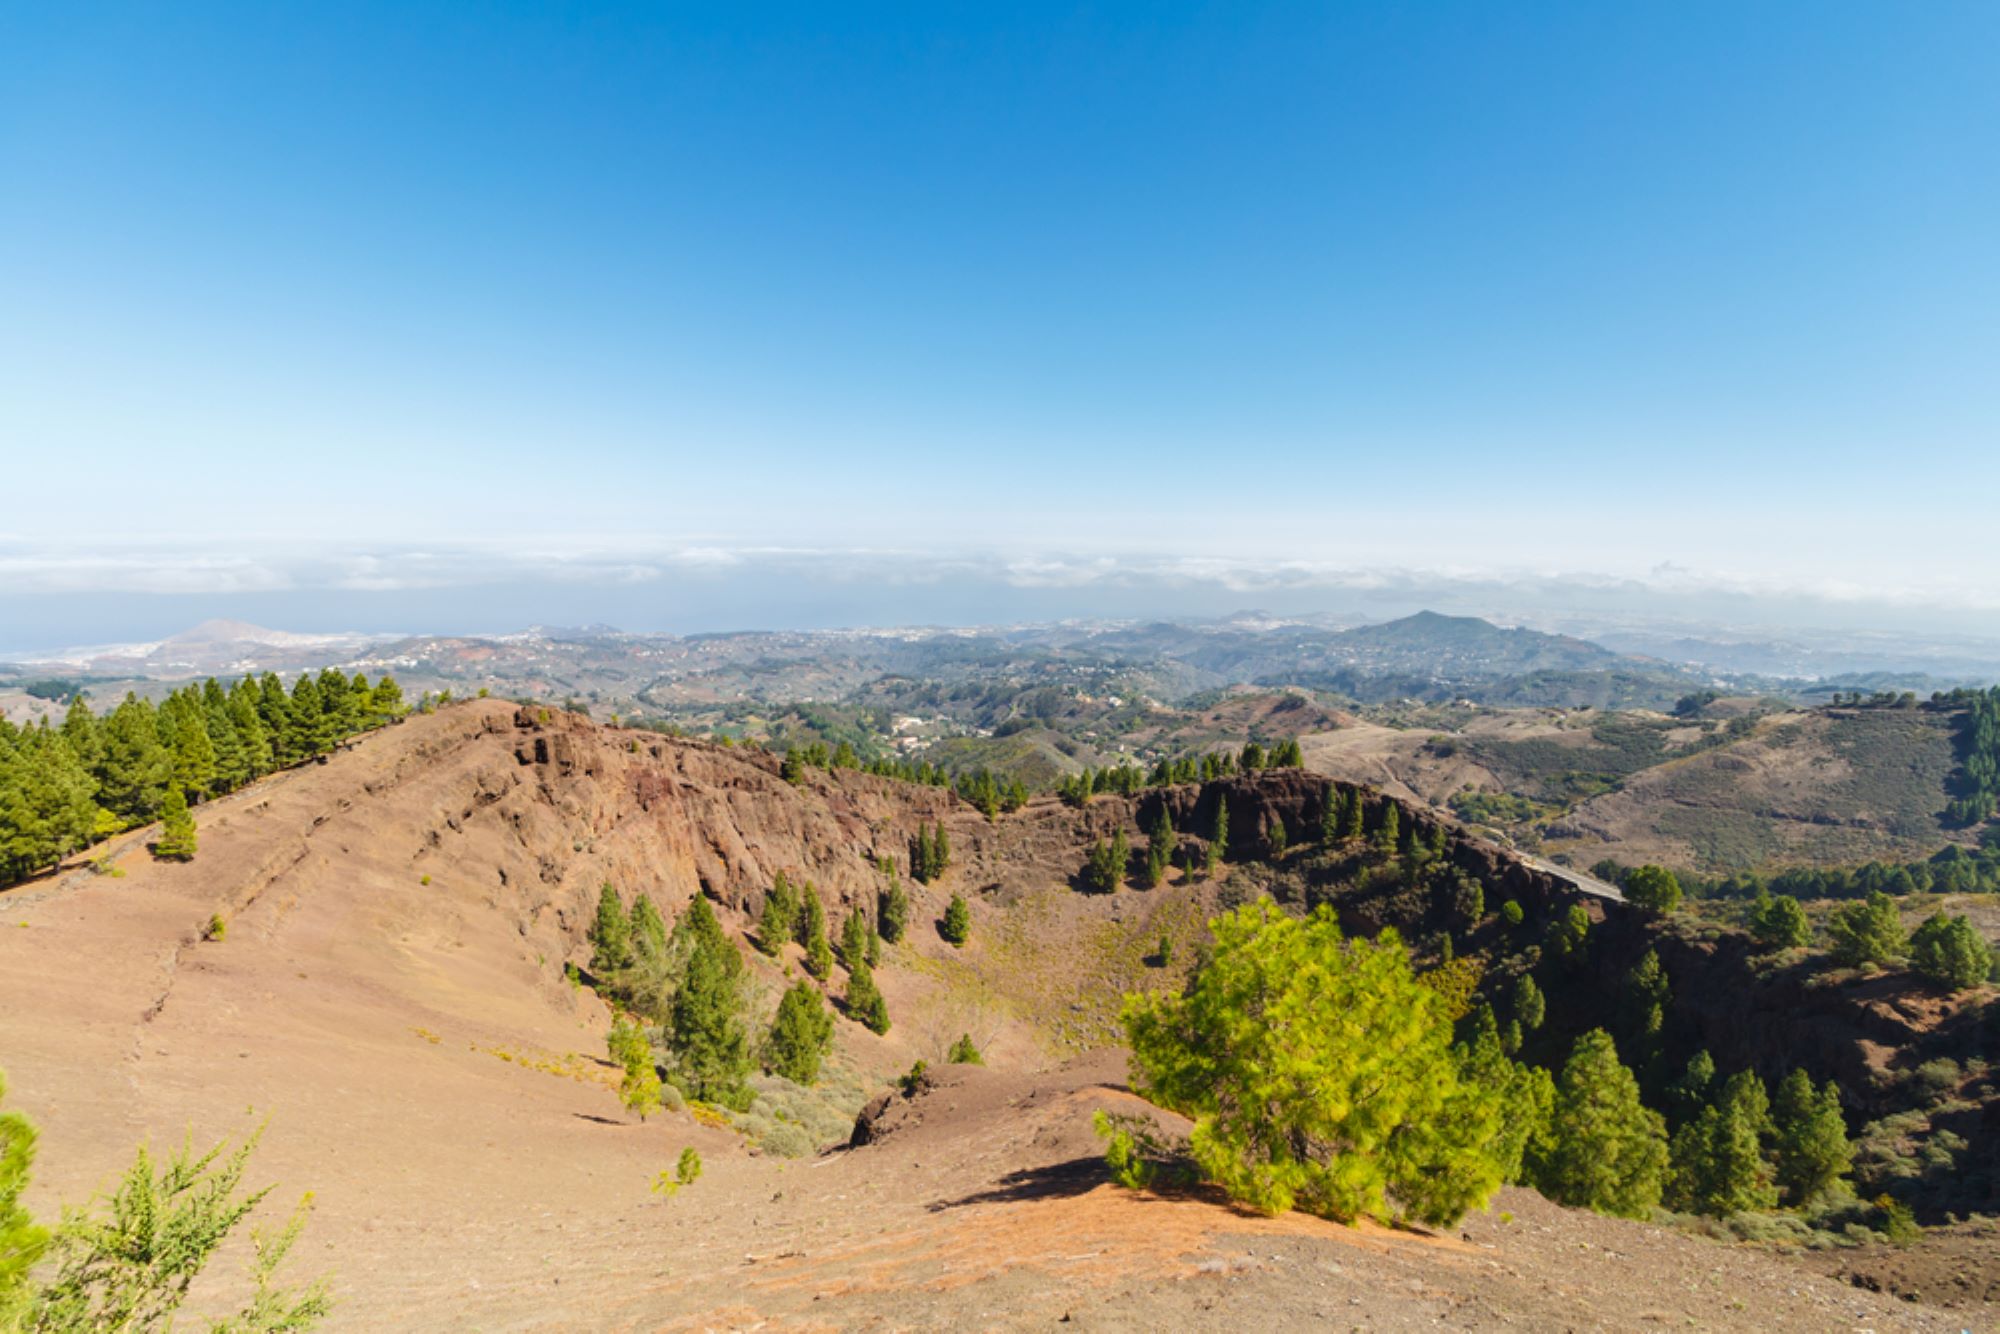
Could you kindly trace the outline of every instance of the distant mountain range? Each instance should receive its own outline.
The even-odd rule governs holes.
[[[1008,684],[1083,682],[1171,701],[1230,686],[1309,687],[1364,703],[1463,699],[1489,705],[1668,708],[1683,695],[1706,689],[1812,699],[1835,689],[1929,689],[1982,680],[1982,675],[1876,674],[1814,681],[1742,669],[1731,664],[1765,660],[1751,644],[1623,639],[1616,648],[1584,638],[1426,611],[1387,622],[1344,625],[1247,613],[1217,621],[1124,623],[1090,622],[965,629],[914,627],[883,630],[749,632],[692,636],[624,633],[609,627],[541,628],[494,636],[398,636],[362,633],[300,634],[232,621],[209,621],[160,642],[73,649],[0,669],[0,681],[44,678],[100,684],[338,667],[395,673],[414,689],[489,688],[502,693],[581,698],[625,713],[692,700],[833,700],[886,677]],[[1782,660],[1783,646],[1772,645],[1768,660]],[[1664,653],[1630,651],[1639,641]]]

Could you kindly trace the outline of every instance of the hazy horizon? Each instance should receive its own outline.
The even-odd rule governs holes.
[[[16,59],[0,95],[0,164],[21,207],[0,211],[0,428],[16,503],[0,523],[0,652],[147,637],[218,615],[295,628],[465,629],[598,620],[646,630],[1213,614],[1249,605],[1339,613],[1423,605],[1559,624],[1566,616],[2000,638],[2000,549],[1989,517],[2000,475],[2000,182],[1992,7],[1536,7],[927,10],[891,16],[790,8],[490,12],[361,5],[318,14],[112,6],[16,13],[0,26]]]

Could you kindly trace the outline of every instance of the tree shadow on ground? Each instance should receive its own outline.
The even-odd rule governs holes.
[[[1072,1197],[1086,1193],[1110,1179],[1102,1155],[1093,1155],[1035,1168],[1023,1169],[1006,1174],[992,1187],[954,1199],[935,1202],[928,1207],[932,1213],[980,1204],[1018,1202]]]
[[[575,1112],[571,1114],[577,1118],[597,1124],[616,1127],[629,1124],[626,1122],[598,1115]]]

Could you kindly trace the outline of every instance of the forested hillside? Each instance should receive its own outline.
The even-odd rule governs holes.
[[[171,808],[237,789],[261,775],[325,754],[343,739],[400,717],[406,708],[397,681],[385,674],[376,683],[329,669],[299,676],[289,693],[275,674],[242,678],[226,689],[215,677],[174,690],[158,706],[129,692],[116,707],[100,717],[80,693],[72,700],[61,726],[18,727],[0,718],[0,883],[20,879],[112,834],[152,822]]]

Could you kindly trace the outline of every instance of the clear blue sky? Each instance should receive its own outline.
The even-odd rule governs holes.
[[[0,416],[11,496],[0,545],[24,580],[49,562],[88,566],[119,544],[395,550],[485,540],[515,550],[800,544],[1021,552],[1112,551],[1377,564],[1644,570],[1660,565],[1923,594],[1931,577],[2000,583],[2000,77],[2000,6],[1813,3],[813,6],[20,4],[0,13]]]

